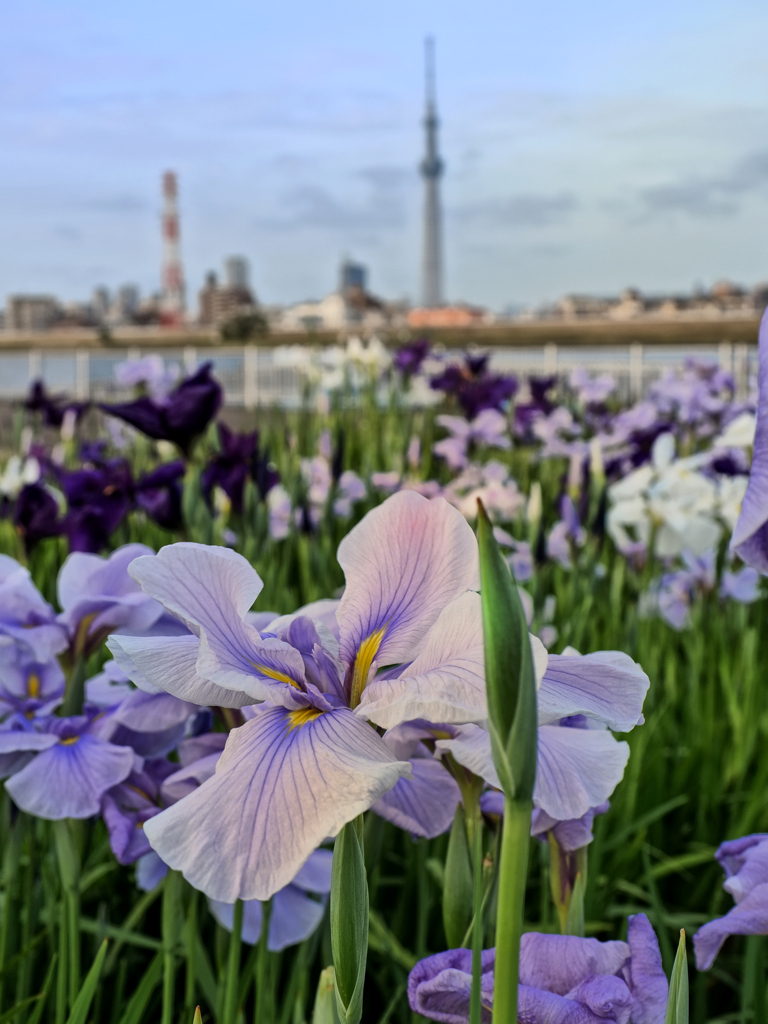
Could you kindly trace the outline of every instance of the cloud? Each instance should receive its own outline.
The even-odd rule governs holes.
[[[409,176],[403,169],[387,165],[364,168],[353,175],[353,185],[342,198],[324,186],[303,183],[283,192],[278,201],[278,213],[256,220],[260,227],[287,229],[312,228],[357,233],[374,229],[400,228],[405,224],[407,195],[405,187]],[[356,181],[364,183],[365,191],[362,195]]]
[[[562,223],[569,219],[579,205],[578,199],[571,192],[563,192],[553,195],[541,195],[530,193],[521,193],[509,197],[456,208],[451,213],[459,221],[478,224],[484,227],[491,225],[507,227],[523,227],[540,228]]]
[[[768,151],[755,151],[746,155],[734,163],[724,175],[705,177],[691,177],[680,182],[656,186],[642,190],[639,197],[645,213],[651,216],[678,212],[701,218],[735,215],[740,209],[742,200],[748,196],[765,190],[768,185]]]

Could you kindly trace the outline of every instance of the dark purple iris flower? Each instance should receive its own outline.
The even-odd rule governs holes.
[[[96,553],[106,546],[111,535],[123,520],[133,504],[133,481],[130,468],[126,460],[116,459],[92,468],[69,471],[58,469],[56,474],[67,499],[68,511],[62,526],[69,539],[70,550]]]
[[[236,513],[242,512],[245,482],[250,478],[256,483],[263,500],[267,491],[278,482],[279,476],[268,468],[268,456],[259,452],[258,432],[238,433],[231,431],[222,423],[218,423],[220,450],[211,459],[201,476],[202,490],[207,502],[211,503],[211,492],[215,486],[220,487],[228,496]]]
[[[409,376],[415,375],[420,369],[429,352],[431,344],[429,339],[422,337],[400,347],[395,354],[394,362],[395,366],[400,372]]]
[[[153,471],[141,477],[136,485],[136,505],[141,508],[160,526],[171,531],[180,529],[182,525],[182,490],[180,482],[185,472],[185,464],[181,459],[161,465]]]
[[[463,366],[451,365],[431,381],[431,388],[455,395],[468,419],[474,419],[483,409],[501,409],[504,405],[518,390],[518,381],[512,376],[504,376],[487,373],[489,356],[466,356]]]
[[[143,396],[131,402],[100,406],[104,411],[121,419],[155,440],[167,440],[175,443],[184,454],[188,455],[194,441],[207,427],[219,410],[223,397],[221,386],[211,375],[211,362],[205,364],[193,375],[185,379],[165,397],[157,399]]]
[[[40,540],[55,536],[62,533],[63,525],[59,518],[58,504],[52,494],[42,485],[36,483],[24,485],[14,503],[12,520],[14,526],[21,537],[26,551],[30,552]]]
[[[40,412],[45,425],[57,428],[61,428],[66,412],[70,410],[74,411],[76,422],[79,422],[90,403],[68,402],[59,396],[52,396],[48,394],[42,381],[37,380],[31,386],[29,395],[25,403],[25,408],[30,411]]]

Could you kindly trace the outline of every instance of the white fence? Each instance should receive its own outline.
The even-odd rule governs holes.
[[[555,374],[565,376],[578,367],[593,373],[610,373],[617,379],[621,392],[628,398],[640,398],[652,382],[666,370],[682,366],[686,359],[693,358],[716,364],[734,375],[738,395],[745,396],[757,369],[757,348],[743,344],[724,343],[717,345],[644,346],[640,344],[585,347],[549,345],[533,347],[492,349],[491,366],[495,371],[515,374],[522,382],[529,377]],[[167,366],[176,363],[187,373],[207,361],[212,361],[215,375],[224,386],[226,404],[240,407],[276,406],[294,408],[300,405],[305,391],[306,373],[276,348],[231,347],[233,348],[191,348],[151,351],[162,356]],[[51,392],[67,394],[81,400],[116,400],[130,397],[115,381],[115,367],[120,361],[149,354],[150,350],[32,350],[0,353],[0,400],[12,400],[24,397],[33,381],[42,380]],[[322,364],[322,352],[306,350],[307,371]]]

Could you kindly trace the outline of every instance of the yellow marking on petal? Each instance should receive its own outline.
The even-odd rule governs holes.
[[[355,659],[350,698],[350,706],[353,710],[359,705],[363,691],[367,683],[371,667],[380,647],[387,629],[387,622],[381,627],[375,631],[360,643]]]
[[[269,668],[255,662],[250,663],[262,674],[268,677],[288,684],[298,689],[301,689],[300,685],[294,680],[286,674],[274,669]]]
[[[134,792],[151,803],[151,797],[143,790],[139,787],[132,784],[126,784],[126,788]]]
[[[60,740],[61,745],[72,745],[79,741],[80,737],[78,736],[73,736]]]
[[[444,740],[452,738],[452,734],[445,730],[434,728],[430,728],[429,730],[436,739]]]
[[[297,710],[293,710],[289,712],[288,717],[289,724],[288,731],[292,731],[293,729],[300,728],[312,722],[325,712],[313,707],[307,707]]]
[[[39,696],[41,687],[39,675],[31,672],[27,679],[27,693],[28,697],[33,699]]]

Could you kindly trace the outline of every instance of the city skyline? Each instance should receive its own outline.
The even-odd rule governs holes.
[[[577,13],[560,0],[535,10],[514,11],[484,0],[470,15],[435,3],[401,4],[355,21],[351,3],[332,3],[321,15],[300,4],[283,13],[227,0],[215,18],[172,2],[160,13],[141,0],[127,12],[106,11],[90,0],[71,0],[66,11],[36,0],[0,15],[7,57],[0,75],[0,121],[5,151],[0,177],[0,238],[1,292],[52,292],[67,300],[88,297],[94,285],[135,281],[145,293],[159,289],[161,256],[159,178],[168,166],[179,171],[183,264],[192,293],[226,253],[243,252],[251,261],[253,286],[260,301],[288,303],[332,290],[341,256],[348,254],[368,265],[374,293],[418,300],[421,262],[422,38],[433,31],[440,48],[441,145],[449,172],[444,176],[446,297],[501,308],[511,303],[536,304],[570,292],[611,293],[631,283],[648,292],[685,291],[725,276],[748,284],[768,277],[768,153],[761,143],[768,128],[768,75],[760,51],[768,14],[750,0],[737,0],[726,12],[712,3],[663,5],[657,0],[615,12],[602,0]]]

